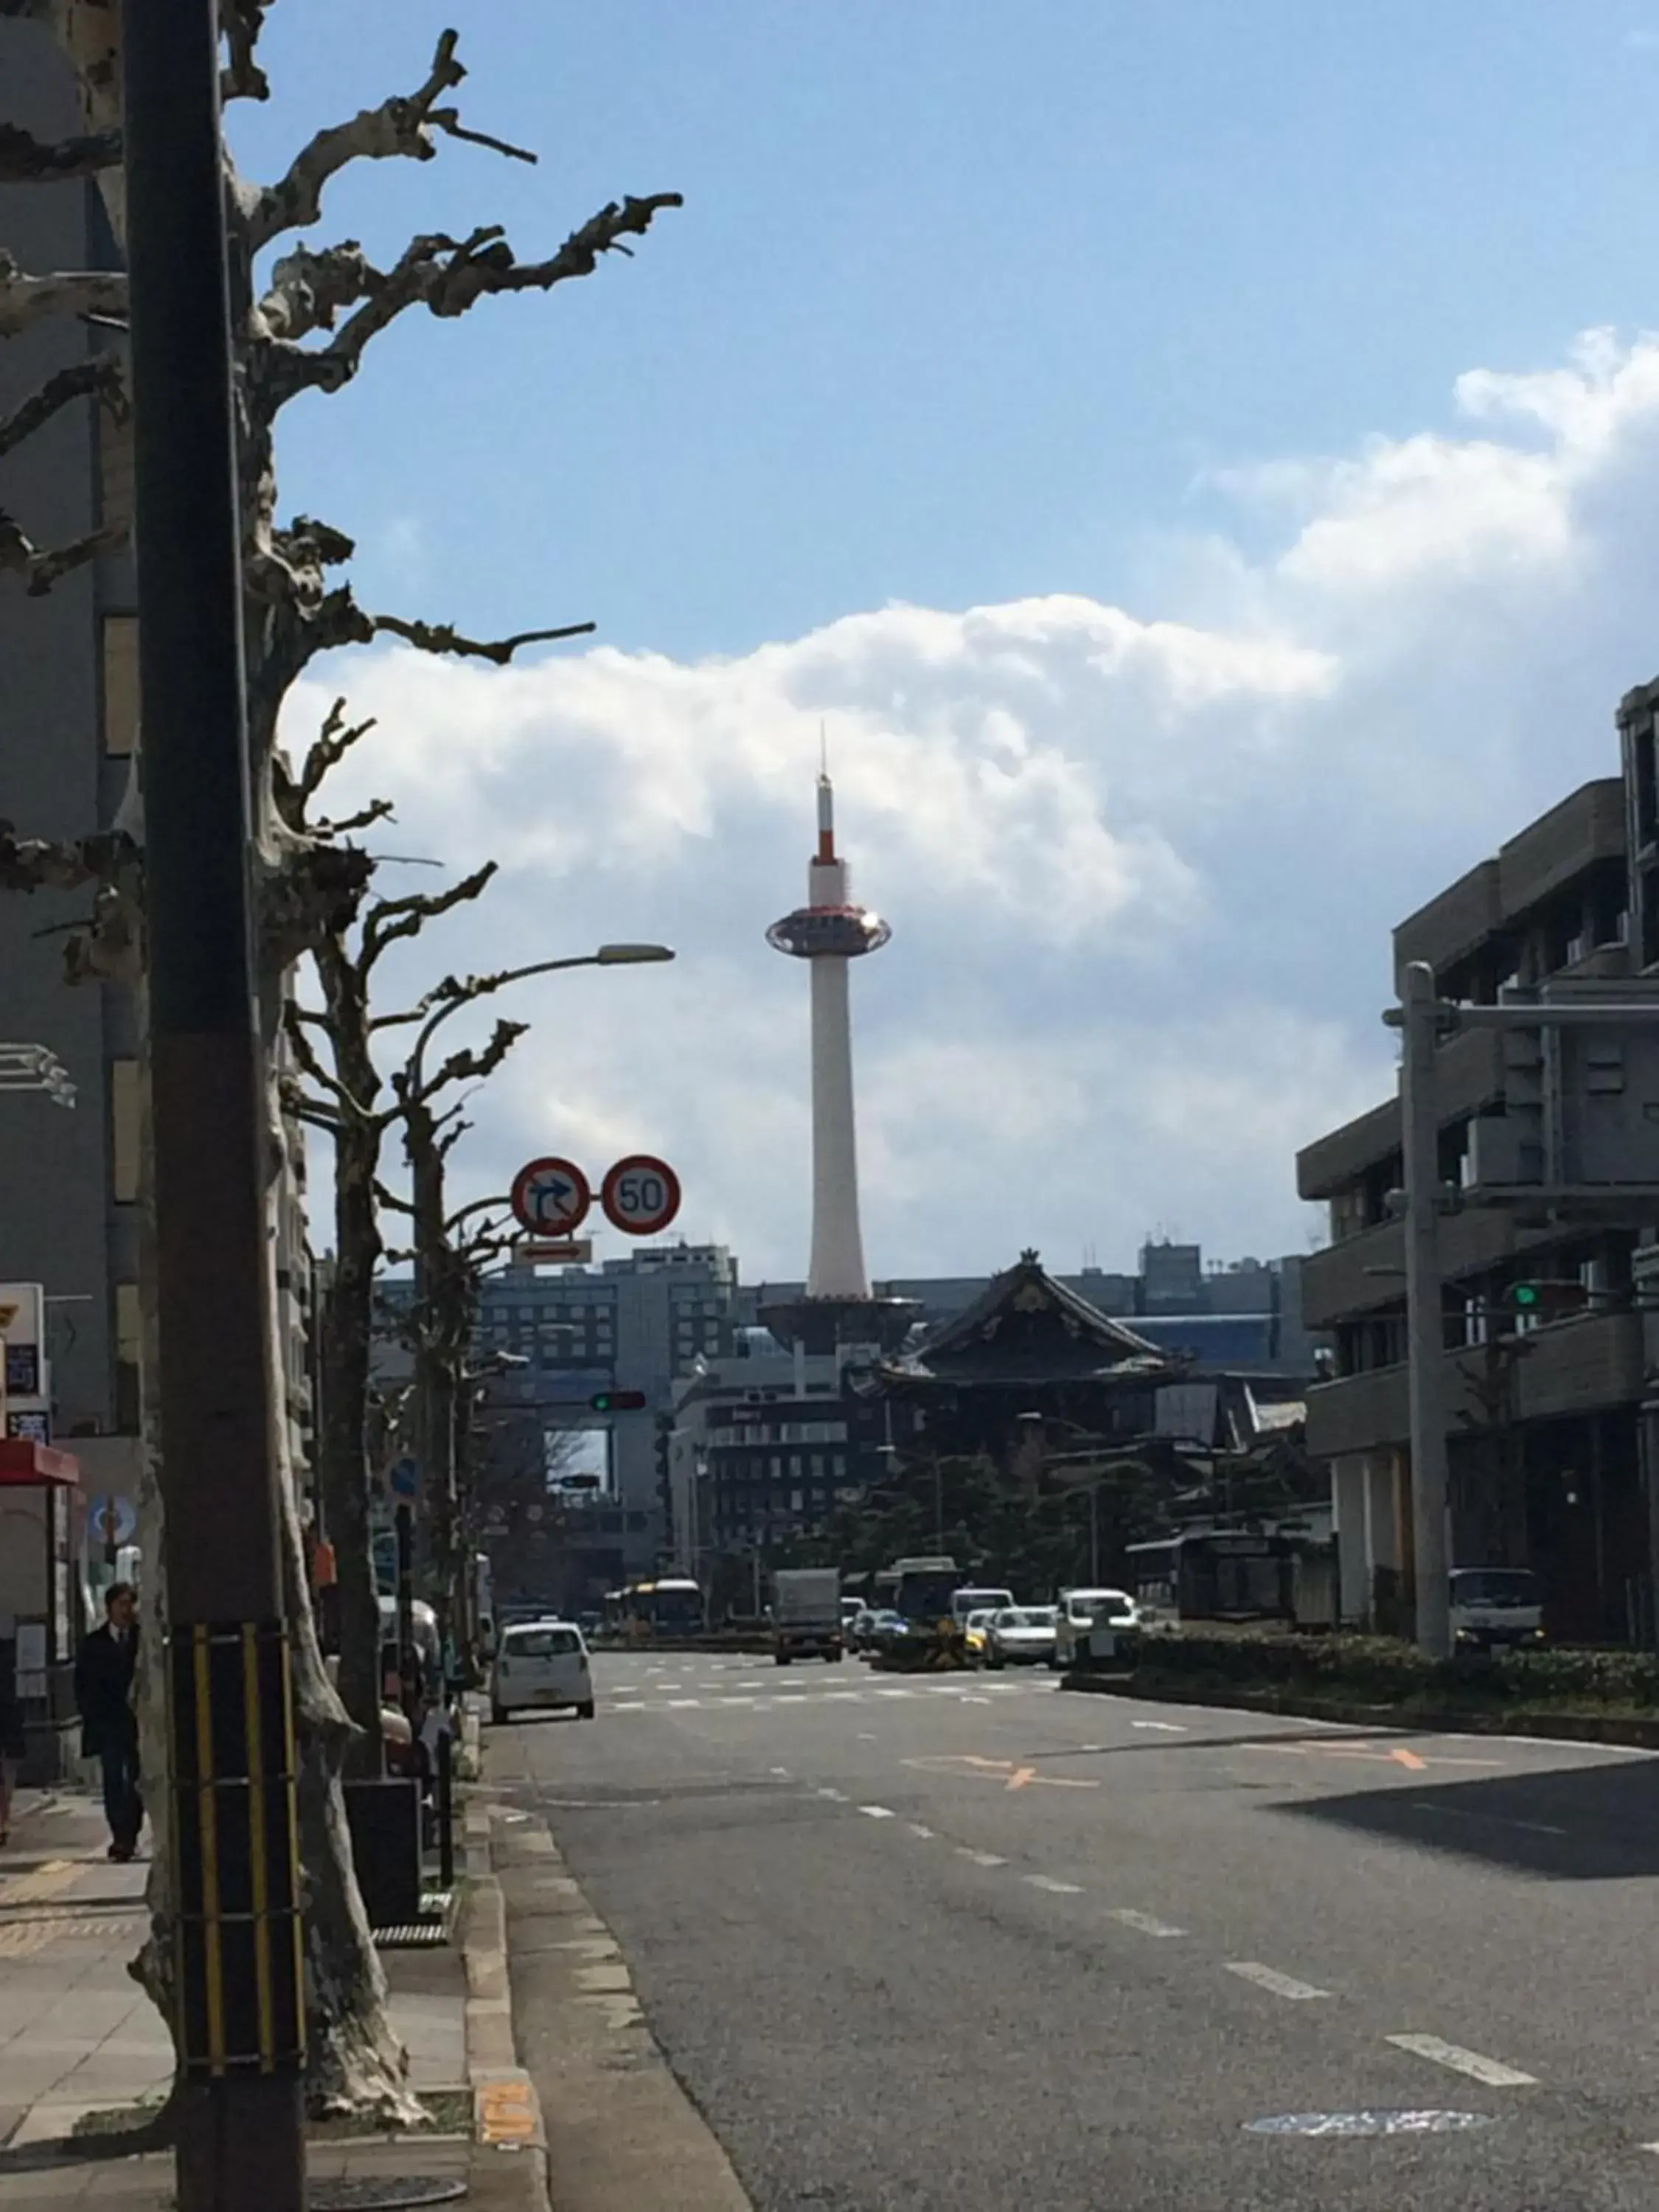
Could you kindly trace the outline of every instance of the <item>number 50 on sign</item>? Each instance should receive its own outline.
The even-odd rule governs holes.
[[[650,1155],[632,1155],[617,1161],[605,1176],[600,1193],[601,1208],[614,1227],[629,1235],[647,1236],[658,1233],[673,1220],[681,1206],[681,1185],[673,1170],[663,1160]]]

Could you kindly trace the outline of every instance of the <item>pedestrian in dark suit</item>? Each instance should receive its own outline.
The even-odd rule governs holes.
[[[97,1758],[101,1763],[105,1810],[111,1832],[109,1859],[122,1863],[133,1858],[144,1816],[139,1790],[138,1729],[133,1697],[138,1649],[136,1594],[132,1584],[117,1582],[105,1594],[106,1621],[82,1641],[76,1662],[75,1692],[82,1724],[82,1755]]]

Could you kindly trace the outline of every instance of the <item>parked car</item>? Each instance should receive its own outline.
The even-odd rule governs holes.
[[[1012,1664],[1047,1664],[1053,1661],[1056,1647],[1057,1607],[1005,1607],[991,1615],[985,1632],[984,1664],[996,1670]]]
[[[968,1613],[963,1623],[964,1647],[970,1664],[986,1662],[988,1653],[988,1632],[991,1623],[995,1617],[995,1607],[981,1607]]]
[[[503,1631],[490,1680],[491,1718],[498,1725],[505,1723],[514,1711],[574,1709],[579,1719],[592,1719],[595,1709],[588,1652],[580,1628],[571,1622],[545,1620],[510,1626]]]
[[[1119,1656],[1126,1639],[1132,1639],[1139,1627],[1139,1614],[1134,1599],[1123,1589],[1108,1587],[1085,1587],[1061,1591],[1056,1611],[1055,1650],[1048,1662],[1051,1668],[1061,1669],[1107,1662]]]

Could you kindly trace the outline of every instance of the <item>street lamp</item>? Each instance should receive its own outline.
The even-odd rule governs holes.
[[[444,1153],[426,1090],[425,1057],[428,1043],[441,1025],[465,1007],[516,981],[567,969],[660,963],[675,958],[672,948],[652,944],[611,943],[584,955],[549,959],[453,985],[446,991],[417,1033],[405,1073],[395,1079],[404,1108],[405,1149],[413,1171],[416,1298],[421,1328],[417,1351],[416,1428],[422,1478],[436,1504],[437,1558],[446,1582],[453,1571],[457,1484],[455,1402],[459,1394],[461,1356],[456,1353],[453,1369],[442,1351],[432,1308],[445,1268]],[[463,1612],[466,1604],[465,1590],[454,1594]]]

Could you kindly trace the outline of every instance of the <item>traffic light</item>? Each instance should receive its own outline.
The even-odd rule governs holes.
[[[647,1405],[647,1395],[641,1390],[613,1389],[597,1392],[587,1401],[590,1409],[600,1413],[643,1410]]]
[[[1577,1279],[1533,1279],[1513,1284],[1507,1294],[1507,1302],[1515,1312],[1542,1319],[1555,1317],[1583,1310],[1589,1296],[1584,1285]]]

